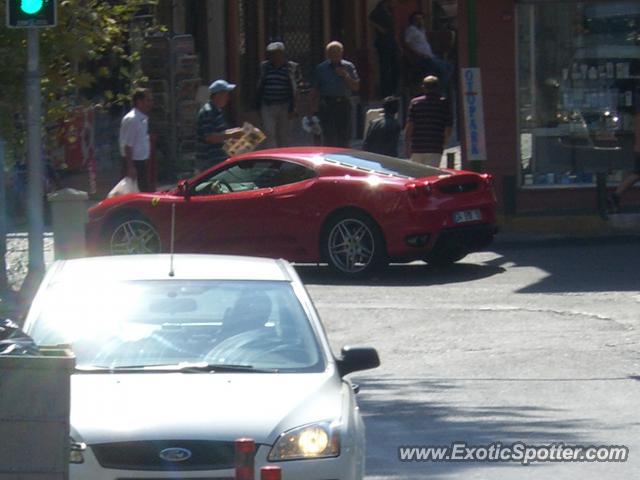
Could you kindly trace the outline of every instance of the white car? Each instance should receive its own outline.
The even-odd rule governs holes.
[[[76,356],[76,371],[72,378],[71,430],[73,446],[70,473],[71,480],[194,479],[234,479],[234,441],[240,437],[252,438],[256,444],[255,462],[256,478],[262,465],[279,465],[285,479],[349,480],[364,478],[364,427],[355,398],[355,388],[344,376],[351,372],[379,366],[378,354],[371,348],[343,348],[341,358],[334,358],[314,305],[294,269],[285,261],[243,257],[192,255],[141,255],[56,261],[48,271],[26,318],[25,329],[39,345],[70,344]]]

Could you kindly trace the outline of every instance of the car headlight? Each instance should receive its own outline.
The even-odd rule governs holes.
[[[279,461],[301,459],[312,459],[334,457],[340,456],[340,441],[339,424],[328,422],[320,422],[295,428],[281,434],[269,453],[268,461]]]
[[[73,464],[79,464],[84,463],[84,452],[87,447],[85,443],[81,442],[76,442],[71,436],[70,441],[70,453],[69,462]]]

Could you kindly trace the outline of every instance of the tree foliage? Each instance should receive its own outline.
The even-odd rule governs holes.
[[[140,14],[152,9],[158,0],[58,0],[58,26],[51,28],[40,29],[40,61],[42,88],[43,112],[45,125],[55,125],[68,116],[73,107],[84,104],[99,104],[106,105],[123,101],[125,92],[134,84],[145,79],[136,67],[140,49],[131,47],[137,37],[141,38],[159,29],[155,25],[140,20]],[[21,143],[24,132],[15,119],[25,112],[26,34],[26,29],[10,29],[6,27],[6,0],[0,0],[0,134],[11,144]]]

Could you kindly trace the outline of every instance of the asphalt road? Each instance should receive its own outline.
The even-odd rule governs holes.
[[[344,344],[363,344],[377,347],[384,365],[379,369],[352,375],[361,388],[359,399],[367,427],[367,477],[373,479],[621,479],[640,478],[640,244],[628,240],[503,247],[470,256],[446,271],[419,264],[395,266],[375,279],[355,285],[338,281],[326,269],[298,268],[322,316],[335,352]],[[399,462],[397,447],[407,445],[447,445],[458,440],[476,446],[522,442],[536,446],[560,441],[566,445],[625,445],[630,449],[627,463],[538,463],[528,466],[507,462]]]

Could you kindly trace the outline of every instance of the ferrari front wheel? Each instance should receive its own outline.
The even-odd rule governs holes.
[[[368,216],[357,211],[343,212],[331,219],[325,229],[322,241],[323,254],[330,267],[339,274],[351,277],[359,277],[366,276],[385,264],[386,252],[383,236],[377,224]]]
[[[136,217],[121,217],[113,222],[108,230],[106,238],[106,249],[108,254],[115,255],[144,254],[159,253],[161,250],[161,243],[159,234],[153,225],[148,221],[142,218]]]

